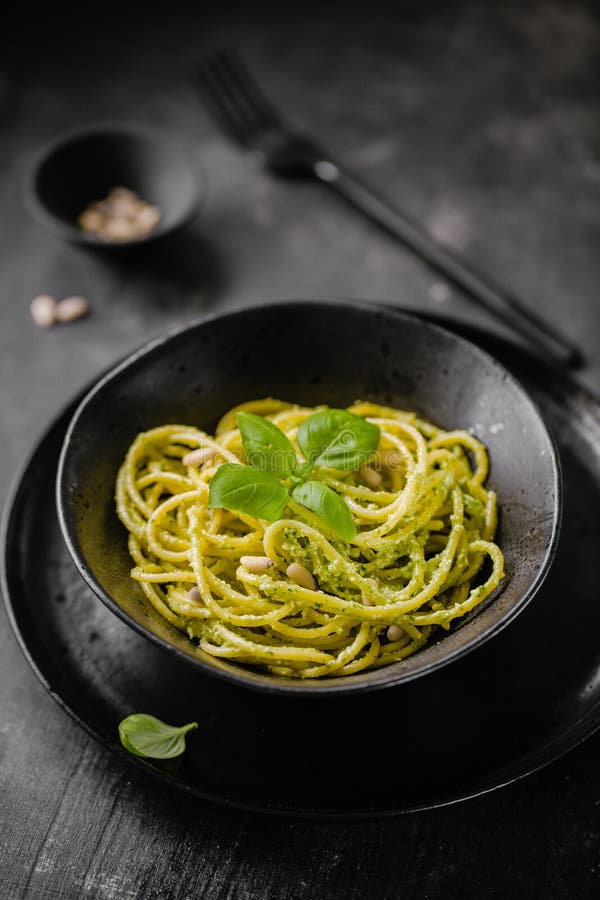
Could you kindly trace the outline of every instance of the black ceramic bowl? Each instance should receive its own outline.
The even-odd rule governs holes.
[[[38,153],[28,173],[25,185],[26,203],[35,218],[62,238],[96,247],[119,249],[140,245],[172,233],[189,219],[199,204],[201,188],[200,171],[188,151],[161,132],[141,126],[98,125],[72,131],[56,139]],[[126,241],[107,241],[81,229],[77,223],[78,217],[90,203],[106,197],[111,189],[122,185],[134,191],[144,200],[158,207],[162,216],[155,229],[146,236]]]
[[[97,383],[76,411],[67,433],[59,465],[57,491],[59,514],[64,536],[81,575],[107,606],[137,631],[194,666],[256,689],[314,695],[378,688],[406,681],[445,665],[490,638],[519,613],[541,585],[553,557],[560,519],[560,478],[554,446],[539,413],[520,385],[490,356],[466,340],[416,317],[372,305],[296,302],[244,310],[207,320],[159,339],[128,358]],[[381,669],[339,678],[306,681],[278,678],[205,655],[155,611],[129,576],[131,565],[124,529],[114,510],[114,486],[117,469],[137,432],[170,422],[189,423],[211,431],[223,412],[239,402],[269,395],[305,404],[345,406],[359,397],[418,411],[444,428],[468,427],[488,445],[491,461],[490,485],[497,491],[502,520],[498,538],[506,559],[506,580],[486,604],[412,657]]]

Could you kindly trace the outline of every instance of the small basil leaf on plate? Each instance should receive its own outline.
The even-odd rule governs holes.
[[[133,714],[122,720],[119,725],[119,734],[122,745],[131,753],[137,756],[156,759],[170,759],[181,755],[185,750],[185,735],[198,727],[198,722],[192,722],[180,727],[171,726],[150,715],[144,714]]]
[[[233,511],[242,512],[270,521],[274,521],[280,518],[288,500],[288,490],[272,475],[250,466],[238,464],[224,464],[218,468],[209,485],[209,508],[225,508]]]
[[[309,481],[297,487],[292,492],[292,497],[299,503],[316,514],[322,519],[345,541],[349,541],[356,535],[356,527],[349,509],[341,497],[334,491],[326,485],[318,481]]]
[[[378,427],[357,415],[341,409],[328,409],[316,413],[303,421],[298,430],[297,437],[298,443],[306,458],[318,465],[345,471],[355,470],[370,458],[376,450],[380,440],[380,431]]]
[[[243,445],[250,463],[258,469],[270,472],[279,477],[284,478],[289,477],[298,463],[297,455],[291,443],[285,434],[275,424],[260,416],[245,412],[239,412],[237,416],[237,422],[242,438]]]

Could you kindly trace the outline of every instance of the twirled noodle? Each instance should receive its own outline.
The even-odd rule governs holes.
[[[167,425],[140,434],[133,442],[117,478],[116,496],[118,515],[129,532],[129,548],[135,564],[131,574],[158,612],[188,635],[207,654],[257,666],[281,676],[308,678],[346,675],[403,659],[424,646],[436,625],[443,628],[481,603],[503,578],[503,555],[493,540],[496,528],[496,495],[484,487],[489,464],[485,447],[467,431],[444,431],[414,414],[360,401],[348,409],[380,427],[381,443],[370,465],[349,473],[318,468],[314,474],[345,499],[358,529],[353,541],[344,544],[319,517],[291,499],[282,519],[270,524],[247,514],[208,508],[209,483],[223,462],[246,462],[235,414],[243,409],[270,419],[290,438],[302,460],[295,438],[299,424],[316,410],[266,398],[231,409],[220,422],[214,438],[193,426]],[[317,590],[301,587],[285,574],[292,561],[302,564],[316,577]],[[262,573],[251,572],[240,563],[241,556],[264,554],[275,564]],[[181,460],[190,450],[209,447],[214,453],[198,467],[185,466]]]

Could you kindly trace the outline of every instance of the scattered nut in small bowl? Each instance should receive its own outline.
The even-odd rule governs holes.
[[[79,216],[78,223],[83,230],[107,241],[128,241],[148,237],[161,221],[161,212],[159,208],[148,203],[127,187],[113,187],[106,198],[90,203]]]
[[[64,239],[97,248],[123,248],[141,245],[172,233],[190,219],[199,205],[203,183],[200,168],[193,160],[190,153],[167,135],[147,127],[123,125],[98,125],[72,131],[56,139],[38,153],[29,171],[25,186],[25,201],[33,216],[42,224]]]

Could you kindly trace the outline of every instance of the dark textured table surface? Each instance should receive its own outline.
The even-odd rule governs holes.
[[[0,66],[0,279],[1,493],[47,423],[80,388],[119,356],[168,327],[234,306],[297,297],[355,297],[382,300],[503,331],[499,324],[318,186],[283,183],[257,170],[219,136],[182,77],[184,66],[214,44],[235,43],[278,101],[365,179],[424,223],[435,235],[507,285],[581,346],[588,361],[576,378],[600,395],[599,213],[600,189],[599,78],[600,18],[591,3],[566,2],[480,3],[332,5],[316,18],[283,3],[276,13],[251,4],[181,13],[169,6],[140,18],[126,6],[117,13],[86,9],[80,20],[22,22],[4,34]],[[345,823],[280,820],[222,809],[178,794],[123,765],[73,724],[37,683],[0,614],[0,897],[5,898],[283,898],[592,897],[600,888],[600,740],[597,735],[541,772],[500,791],[453,807],[386,820]],[[119,259],[94,255],[60,242],[32,221],[23,207],[20,184],[28,158],[40,143],[71,126],[107,119],[156,124],[193,142],[209,188],[203,208],[188,231],[150,252]],[[27,302],[39,292],[87,295],[94,308],[89,318],[43,333],[30,322]],[[383,772],[391,793],[401,773]]]

